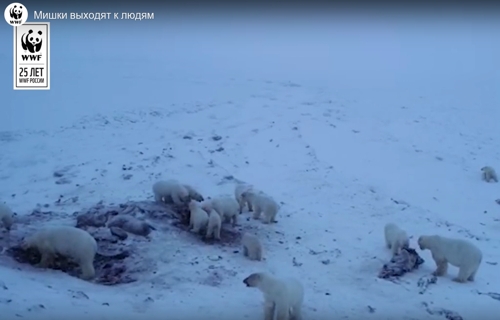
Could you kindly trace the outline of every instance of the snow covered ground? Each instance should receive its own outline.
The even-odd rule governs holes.
[[[425,308],[454,310],[465,319],[497,319],[500,301],[480,293],[500,292],[500,206],[494,201],[500,197],[500,184],[481,182],[479,168],[488,164],[500,170],[500,66],[499,23],[486,18],[426,19],[367,17],[273,18],[269,15],[254,21],[248,17],[189,18],[157,13],[155,21],[52,21],[52,89],[48,92],[12,91],[12,47],[0,45],[0,82],[2,101],[0,112],[0,196],[18,215],[29,214],[37,204],[53,204],[59,197],[80,199],[56,208],[69,214],[102,200],[115,203],[152,198],[151,185],[160,178],[174,178],[193,184],[208,196],[232,192],[234,185],[223,178],[229,176],[251,183],[284,203],[276,224],[266,225],[244,218],[240,224],[254,224],[265,248],[266,261],[252,262],[230,248],[202,245],[155,231],[150,256],[157,261],[157,273],[132,284],[115,287],[99,286],[58,272],[25,267],[14,268],[5,256],[0,259],[0,306],[2,318],[51,319],[83,315],[97,319],[190,318],[255,319],[262,316],[262,293],[245,287],[242,280],[252,272],[261,271],[300,278],[306,288],[303,318],[445,319],[444,315],[431,315]],[[410,234],[412,248],[420,234],[434,234],[469,239],[482,249],[484,258],[475,283],[458,284],[450,280],[458,271],[450,266],[449,275],[419,294],[418,279],[435,270],[429,251],[419,252],[426,262],[418,271],[404,276],[399,284],[376,278],[380,268],[391,258],[383,239],[383,225],[388,222],[396,222]],[[56,184],[53,172],[67,167],[68,184]],[[12,39],[12,29],[6,24],[0,28],[2,39]],[[216,284],[206,279],[216,274],[220,279]]]

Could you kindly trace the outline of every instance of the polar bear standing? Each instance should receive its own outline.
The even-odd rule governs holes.
[[[239,210],[239,205],[237,201],[233,197],[229,196],[220,196],[215,198],[207,200],[203,202],[202,207],[206,212],[210,212],[214,209],[220,216],[222,221],[231,221],[233,226],[236,226],[238,220]]]
[[[459,268],[459,272],[457,277],[452,280],[462,283],[469,281],[474,281],[475,276],[482,260],[482,251],[472,243],[466,240],[449,238],[436,235],[431,235],[429,236],[419,236],[418,243],[421,250],[429,249],[436,264],[437,268],[433,274],[436,276],[443,276],[447,273],[448,263]]]
[[[287,319],[301,320],[302,318],[301,310],[304,297],[304,290],[303,286],[298,280],[291,278],[279,279],[267,273],[254,273],[243,280],[247,287],[254,287],[259,289],[264,295],[265,302],[264,305],[264,320],[273,320],[274,318],[275,310],[277,320],[289,320]]]
[[[384,231],[385,235],[385,240],[387,248],[391,249],[393,255],[399,254],[403,248],[409,248],[409,239],[407,233],[403,230],[399,228],[395,223],[389,223],[385,225]]]
[[[262,259],[262,246],[258,237],[254,235],[249,233],[245,233],[242,237],[243,252],[244,256],[248,257],[250,260],[254,260],[261,261]]]
[[[208,225],[205,238],[210,238],[214,237],[215,239],[220,240],[221,226],[222,223],[219,215],[215,210],[211,210],[208,216]]]
[[[487,182],[494,181],[494,182],[498,182],[497,174],[493,168],[489,166],[484,166],[486,167],[481,168],[482,174],[482,179]]]
[[[259,219],[262,212],[264,216],[263,223],[270,224],[268,223],[276,222],[275,218],[280,208],[277,202],[271,197],[263,193],[253,190],[250,190],[243,192],[241,196],[243,200],[249,202],[253,208],[254,213],[253,216],[254,219]]]
[[[253,211],[252,206],[250,202],[242,198],[242,193],[246,191],[252,190],[254,188],[250,185],[246,184],[237,184],[235,188],[235,198],[237,201],[239,205],[240,209],[239,213],[241,214],[242,213],[245,206],[248,206],[248,211]]]
[[[13,223],[13,213],[12,211],[6,204],[0,203],[0,221],[8,232],[11,228]]]
[[[185,204],[189,202],[190,198],[189,190],[182,184],[179,181],[171,179],[173,180],[164,180],[156,182],[153,186],[153,191],[155,198],[156,202],[167,203],[171,200],[175,205],[180,205]]]
[[[82,271],[81,278],[85,280],[89,280],[95,277],[95,271],[93,263],[98,247],[95,239],[87,232],[79,228],[67,226],[50,226],[39,230],[24,239],[21,244],[22,249],[35,248],[41,253],[41,259],[39,266],[45,268],[49,267],[52,263],[57,253],[58,254],[74,259],[79,265]]]
[[[194,233],[199,233],[201,230],[206,228],[209,222],[209,218],[207,213],[203,210],[198,202],[194,200],[189,201],[190,218],[190,222],[189,227],[191,228],[190,231]]]

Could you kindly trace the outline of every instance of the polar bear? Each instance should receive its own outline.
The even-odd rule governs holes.
[[[153,186],[153,191],[155,198],[156,202],[167,203],[171,201],[176,205],[180,205],[185,204],[189,202],[190,198],[189,190],[182,184],[179,181],[171,179],[172,180],[164,180],[156,182]]]
[[[249,202],[253,208],[254,213],[253,216],[254,219],[259,219],[262,212],[264,216],[263,223],[270,224],[268,223],[276,222],[275,218],[280,208],[277,202],[271,197],[261,192],[253,190],[250,190],[243,192],[241,196],[243,200]]]
[[[302,315],[301,310],[304,297],[304,287],[297,279],[289,278],[279,279],[267,273],[254,273],[243,280],[247,287],[254,287],[259,289],[264,295],[265,302],[264,305],[264,320],[273,320],[274,318],[275,310],[277,320],[289,320],[287,319],[302,320]]]
[[[209,220],[208,213],[203,210],[198,202],[194,200],[189,201],[190,218],[190,222],[189,227],[191,228],[190,231],[194,233],[198,233],[203,229],[204,229],[208,226]]]
[[[420,249],[423,250],[429,249],[436,264],[437,268],[433,274],[436,276],[443,276],[447,273],[448,263],[459,268],[459,272],[457,277],[452,280],[462,283],[469,281],[474,281],[475,276],[482,260],[482,251],[472,243],[466,240],[449,238],[437,235],[419,236],[418,242]]]
[[[384,231],[385,235],[385,240],[387,248],[391,249],[393,255],[399,254],[403,248],[409,248],[409,239],[407,233],[403,230],[399,228],[395,223],[389,223],[385,225]]]
[[[497,174],[493,168],[489,166],[486,166],[481,168],[482,174],[482,179],[487,182],[494,181],[494,182],[498,182]]]
[[[234,191],[235,195],[235,199],[236,199],[239,205],[240,209],[239,213],[241,214],[242,213],[245,206],[245,205],[248,206],[248,211],[253,211],[252,207],[250,202],[242,198],[242,193],[246,191],[252,190],[254,188],[250,185],[246,184],[237,184]]]
[[[248,257],[248,259],[261,261],[262,259],[262,246],[258,237],[254,235],[249,233],[245,233],[242,237],[243,252],[244,256]]]
[[[41,253],[41,259],[39,266],[45,268],[49,267],[57,254],[73,259],[79,264],[82,273],[81,278],[85,280],[89,280],[95,277],[95,271],[93,263],[98,247],[95,239],[87,232],[79,228],[68,226],[48,226],[37,231],[33,234],[27,237],[22,241],[21,246],[25,250],[29,248],[35,248]]]
[[[11,228],[13,223],[13,213],[12,211],[6,204],[0,203],[0,221],[8,232]]]
[[[202,203],[202,207],[207,213],[214,210],[220,215],[222,221],[231,221],[233,226],[237,226],[236,225],[238,221],[239,209],[239,205],[237,201],[233,197],[229,196],[220,196],[215,198],[206,200]]]
[[[209,213],[208,218],[208,225],[205,238],[212,238],[212,237],[220,241],[221,225],[222,223],[219,214],[214,210],[213,210]]]

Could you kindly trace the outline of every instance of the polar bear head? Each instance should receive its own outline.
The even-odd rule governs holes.
[[[425,250],[429,248],[428,240],[428,236],[420,236],[418,240],[418,244],[421,250]]]
[[[211,201],[210,200],[206,200],[201,203],[201,208],[208,213],[209,213],[213,210],[213,206]]]
[[[245,283],[247,287],[259,287],[260,285],[263,281],[265,277],[265,274],[261,273],[254,273],[252,274],[243,280],[243,283]]]
[[[30,248],[35,246],[39,241],[39,232],[38,232],[26,237],[22,240],[22,241],[20,245],[22,249],[26,250]]]

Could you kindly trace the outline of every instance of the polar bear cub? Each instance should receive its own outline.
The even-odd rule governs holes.
[[[271,197],[261,192],[253,190],[249,190],[243,192],[241,196],[243,200],[249,202],[253,208],[253,219],[259,219],[262,212],[264,216],[263,223],[270,224],[268,223],[276,222],[275,218],[280,208],[277,202]]]
[[[407,233],[403,230],[399,228],[396,224],[392,223],[386,224],[384,229],[385,239],[386,244],[387,248],[391,249],[393,255],[399,254],[403,248],[409,248],[409,239]]]
[[[73,259],[79,264],[82,273],[81,278],[85,280],[89,280],[95,277],[95,271],[93,263],[98,247],[95,239],[87,232],[79,228],[68,226],[50,226],[39,230],[24,239],[20,246],[25,249],[31,248],[35,248],[41,253],[41,260],[38,266],[46,268],[52,264],[56,254],[59,254]]]
[[[239,210],[239,205],[237,201],[233,197],[229,196],[220,196],[215,198],[207,200],[202,203],[202,207],[206,212],[210,212],[214,209],[220,216],[222,221],[231,221],[233,226],[236,226],[238,220]]]
[[[249,233],[245,233],[242,237],[243,252],[244,256],[248,257],[248,259],[253,260],[261,261],[262,259],[262,246],[260,241],[258,237],[254,235]]]
[[[0,221],[8,232],[11,228],[13,223],[13,213],[12,211],[6,204],[0,203]]]
[[[433,274],[436,276],[443,276],[447,273],[448,263],[459,268],[458,276],[452,280],[462,283],[469,281],[474,281],[475,276],[482,260],[482,251],[472,243],[466,240],[449,238],[437,235],[424,236],[419,237],[418,242],[420,249],[423,250],[429,249],[436,264],[437,268]]]
[[[153,191],[156,201],[159,202],[166,203],[171,199],[175,205],[181,205],[189,202],[190,198],[189,190],[182,184],[179,181],[171,179],[172,180],[164,180],[156,182],[153,186]]]
[[[264,306],[264,320],[273,320],[275,313],[278,320],[286,320],[290,319],[299,320],[303,319],[301,311],[304,298],[304,287],[299,281],[293,278],[289,278],[279,279],[267,273],[254,273],[243,280],[247,287],[253,287],[257,288],[263,293],[265,301]]]
[[[205,238],[212,238],[212,237],[220,241],[221,225],[222,223],[219,214],[214,210],[212,210],[208,215],[208,225]]]
[[[190,222],[189,227],[191,228],[190,231],[194,233],[198,233],[203,229],[204,229],[208,226],[209,220],[208,213],[203,210],[198,202],[194,200],[189,201],[190,218]]]
[[[482,179],[487,182],[494,181],[494,182],[498,182],[497,174],[493,168],[489,166],[484,166],[486,167],[481,168],[482,174]]]

